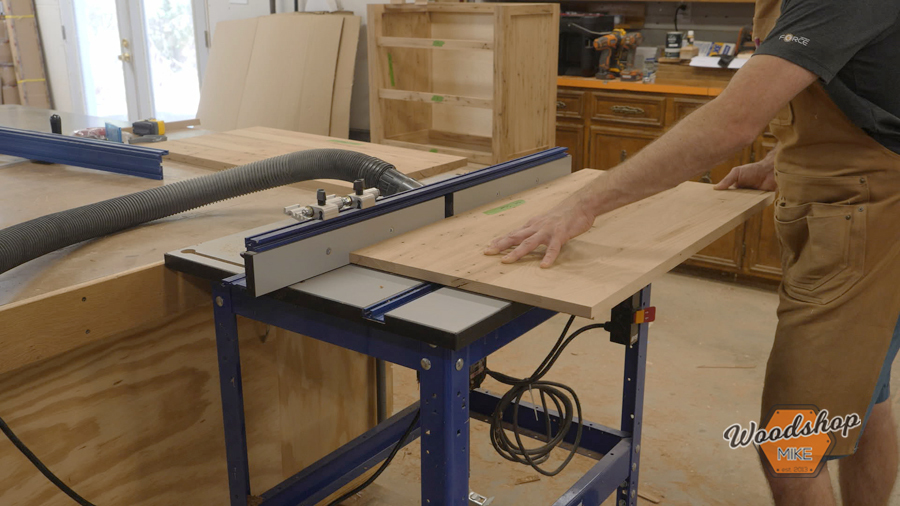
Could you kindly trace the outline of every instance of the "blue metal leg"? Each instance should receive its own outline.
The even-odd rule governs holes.
[[[628,506],[635,506],[637,502],[637,491],[640,466],[639,459],[641,443],[644,385],[645,378],[648,334],[649,323],[643,323],[638,326],[638,341],[626,347],[625,360],[624,383],[621,429],[632,434],[630,453],[630,474],[627,480],[619,487],[618,498],[625,501]],[[650,307],[650,286],[648,285],[636,295],[636,310]]]
[[[243,401],[237,321],[236,316],[232,310],[231,295],[229,288],[218,283],[213,283],[214,310],[221,393],[224,423],[230,497],[230,506],[247,506],[250,493],[250,483]]]
[[[442,357],[420,365],[421,446],[422,506],[468,506],[469,440],[469,365],[463,358],[463,354],[446,351]]]

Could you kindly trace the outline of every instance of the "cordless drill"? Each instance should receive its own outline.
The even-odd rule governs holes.
[[[627,33],[622,29],[616,29],[610,33],[594,40],[593,45],[595,49],[601,52],[599,67],[596,77],[603,79],[613,79],[620,76],[627,66],[630,58],[643,39],[642,35],[638,32]]]
[[[614,61],[619,44],[626,35],[625,29],[614,29],[613,31],[598,38],[593,41],[593,45],[594,49],[600,52],[600,58],[598,71],[596,75],[597,79],[613,79],[617,75],[612,73],[616,62]],[[615,68],[617,72],[621,69]]]

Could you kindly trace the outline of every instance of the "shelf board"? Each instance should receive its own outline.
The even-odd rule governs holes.
[[[379,92],[379,98],[383,99],[409,101],[445,105],[449,105],[487,109],[493,109],[493,99],[488,99],[455,95],[441,94],[403,90],[380,89]]]
[[[464,40],[452,39],[439,39],[408,37],[393,37],[381,36],[377,38],[378,46],[383,47],[417,48],[428,49],[471,50],[486,50],[491,51],[494,47],[493,41]]]
[[[435,130],[422,130],[394,136],[384,139],[384,144],[445,154],[465,157],[475,163],[492,164],[492,139],[488,137],[460,134]]]

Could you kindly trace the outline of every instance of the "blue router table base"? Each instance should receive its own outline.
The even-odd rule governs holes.
[[[242,275],[213,285],[215,318],[231,506],[288,506],[317,504],[369,470],[381,464],[413,421],[418,410],[422,414],[408,441],[421,437],[421,505],[467,506],[469,490],[469,419],[489,417],[500,398],[481,389],[470,390],[469,366],[505,346],[556,314],[536,307],[521,312],[502,325],[458,349],[440,347],[403,335],[387,332],[374,325],[316,310],[271,296],[254,298],[247,292]],[[419,371],[421,400],[401,411],[309,467],[262,494],[252,495],[250,486],[236,317],[240,315]],[[617,506],[637,504],[637,494],[648,323],[630,324],[624,362],[621,427],[616,429],[585,421],[579,452],[599,460],[596,465],[555,502],[554,506],[597,506],[613,493],[618,497]],[[542,433],[549,415],[551,423],[558,424],[557,414],[523,402],[517,422],[524,432]],[[633,320],[635,312],[651,307],[649,285],[612,311],[626,310]],[[514,422],[511,411],[505,414],[506,422]],[[572,430],[567,441],[575,439]]]

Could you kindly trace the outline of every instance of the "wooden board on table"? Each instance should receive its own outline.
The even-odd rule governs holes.
[[[298,132],[262,127],[254,127],[154,144],[154,147],[169,150],[168,160],[178,161],[210,169],[221,170],[272,157],[303,150],[324,148],[329,149],[342,149],[360,152],[379,158],[395,165],[399,171],[416,179],[426,178],[465,166],[468,161],[464,157],[406,149],[392,146],[340,139]],[[321,187],[332,193],[347,193],[352,186],[350,182],[329,180],[305,182],[298,185],[312,190]]]
[[[549,183],[352,253],[351,262],[361,265],[578,316],[594,318],[651,282],[759,211],[773,200],[773,194],[749,190],[715,191],[711,185],[689,182],[655,196],[598,217],[591,230],[569,242],[552,268],[540,269],[543,247],[514,264],[502,264],[499,257],[484,256],[482,252],[493,238],[509,232],[525,223],[532,216],[541,214],[597,177],[604,177],[600,171],[586,169]]]

